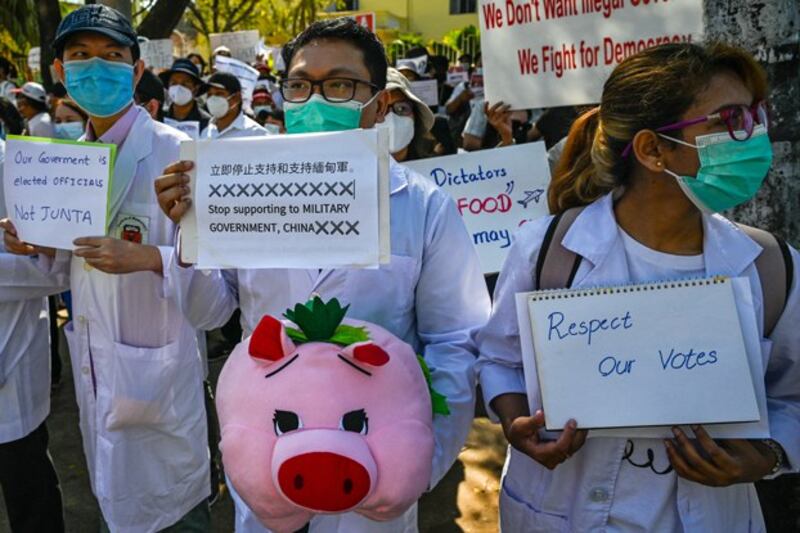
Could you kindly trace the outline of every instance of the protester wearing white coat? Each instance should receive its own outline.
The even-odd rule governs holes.
[[[578,453],[552,471],[511,447],[504,470],[500,498],[502,530],[510,532],[529,531],[597,531],[606,527],[610,508],[625,505],[636,513],[636,506],[615,498],[620,489],[617,483],[627,439],[597,438],[590,437]],[[552,216],[524,226],[515,239],[499,278],[492,317],[478,336],[480,355],[476,368],[487,406],[499,395],[510,393],[526,394],[514,297],[516,293],[537,290],[530,265],[536,265],[544,235]],[[794,471],[800,467],[800,401],[796,392],[800,378],[800,284],[795,283],[782,316],[770,337],[761,339],[771,435],[782,446]],[[583,258],[572,285],[576,288],[628,284],[631,279],[624,246],[612,208],[612,198],[609,194],[588,207],[579,215],[562,241],[563,245]],[[677,510],[683,531],[759,532],[765,529],[754,485],[738,484],[723,488],[706,486],[677,477]],[[720,215],[703,215],[704,236],[703,253],[706,276],[748,277],[762,337],[763,333],[761,282],[753,262],[762,248]],[[800,254],[793,250],[794,280],[800,276]]]
[[[485,322],[489,311],[489,299],[472,242],[451,199],[428,180],[393,161],[391,165],[391,262],[376,270],[367,269],[307,270],[277,269],[221,271],[200,271],[173,263],[171,277],[180,284],[181,305],[190,321],[196,328],[211,329],[224,324],[237,306],[241,308],[243,334],[248,337],[264,314],[280,315],[288,308],[318,293],[324,299],[337,298],[345,305],[351,305],[348,317],[377,323],[410,344],[424,357],[431,368],[434,388],[446,395],[451,415],[434,417],[436,449],[430,486],[434,487],[452,465],[464,442],[474,414],[474,383],[472,369],[475,349],[469,334]],[[417,531],[416,507],[394,521],[377,523],[354,513],[318,517],[312,520],[310,531],[338,532]],[[237,514],[237,532],[266,531],[240,502]]]
[[[64,327],[70,350],[84,446],[92,487],[111,531],[130,532],[157,531],[173,524],[209,496],[209,471],[205,412],[201,386],[204,370],[198,352],[194,329],[188,324],[168,289],[167,266],[171,258],[175,227],[159,210],[153,187],[153,179],[167,163],[178,158],[179,142],[189,137],[152,119],[146,112],[133,105],[122,119],[134,120],[117,155],[114,177],[129,183],[114,211],[110,235],[131,237],[144,244],[156,245],[162,254],[164,277],[150,271],[110,275],[89,266],[83,258],[58,250],[52,266],[52,273],[70,268],[74,321]]]
[[[45,297],[62,291],[69,285],[66,276],[48,276],[36,266],[36,258],[6,253],[4,247],[0,242],[0,481],[11,526],[15,530],[64,531],[61,498],[57,476],[47,452],[47,430],[44,422],[50,411],[50,365],[48,309]],[[0,186],[0,220],[6,216],[3,190]],[[5,143],[0,139],[0,180],[1,184]]]

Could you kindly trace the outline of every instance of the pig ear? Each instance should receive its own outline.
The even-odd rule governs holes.
[[[265,362],[270,362],[277,361],[295,351],[295,346],[291,340],[287,336],[282,322],[271,316],[265,315],[261,320],[251,336],[249,346],[249,355],[255,359]]]
[[[372,342],[361,342],[349,346],[343,350],[344,354],[360,362],[376,367],[385,365],[390,359],[389,354],[379,346]]]

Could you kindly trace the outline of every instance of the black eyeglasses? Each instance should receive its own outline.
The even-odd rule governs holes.
[[[324,99],[330,102],[345,102],[354,99],[358,84],[368,85],[374,93],[380,89],[375,85],[367,81],[351,78],[330,78],[322,80],[312,80],[297,78],[289,78],[280,81],[280,91],[285,101],[293,103],[303,103],[310,99],[314,91],[314,87],[320,87],[320,91]]]

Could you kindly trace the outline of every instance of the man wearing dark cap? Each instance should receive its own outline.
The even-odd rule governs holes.
[[[207,126],[211,116],[199,107],[196,98],[205,92],[205,85],[200,77],[200,72],[197,66],[189,59],[178,59],[173,64],[171,69],[161,73],[159,77],[168,91],[171,104],[165,115],[167,125],[171,124],[170,120],[179,122],[192,121],[198,123],[198,132],[204,130]]]
[[[102,513],[101,529],[117,532],[152,532],[174,527],[180,531],[208,531],[211,523],[207,501],[210,491],[206,420],[202,389],[203,367],[198,352],[196,333],[182,315],[167,265],[174,248],[175,226],[161,212],[155,200],[153,182],[164,166],[178,158],[180,141],[189,140],[185,134],[153,120],[147,112],[133,102],[134,89],[144,70],[135,33],[129,21],[115,9],[96,4],[78,8],[60,22],[53,45],[55,70],[70,96],[89,116],[85,139],[117,145],[109,201],[109,234],[75,239],[75,250],[38,250],[18,240],[14,226],[3,221],[5,249],[22,255],[39,251],[38,265],[54,275],[69,271],[75,320],[65,330],[70,350],[81,430],[91,485]]]
[[[269,135],[267,131],[254,120],[245,115],[242,108],[242,90],[240,82],[233,74],[218,72],[209,77],[206,104],[212,119],[209,124],[201,133],[201,138],[208,139],[226,139],[230,138]]]
[[[134,94],[134,99],[135,103],[145,109],[153,119],[158,121],[163,122],[163,109],[165,98],[164,86],[158,76],[157,76],[149,70],[145,69],[136,87]]]

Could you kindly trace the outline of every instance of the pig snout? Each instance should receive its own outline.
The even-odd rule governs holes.
[[[318,512],[339,513],[355,508],[371,494],[377,482],[377,467],[364,437],[354,433],[328,429],[307,429],[283,435],[276,443],[272,464],[273,480],[281,493],[291,502],[301,507]]]
[[[371,483],[367,470],[360,464],[352,459],[338,454],[326,452],[312,452],[293,457],[282,464],[278,472],[279,485],[284,495],[297,505],[320,512],[341,512],[354,507],[360,503],[370,491]]]

